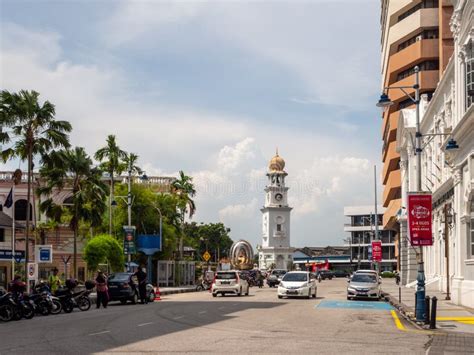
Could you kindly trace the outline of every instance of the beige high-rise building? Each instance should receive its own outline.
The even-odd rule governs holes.
[[[420,70],[420,92],[430,99],[453,51],[453,38],[450,30],[449,23],[452,15],[453,7],[450,0],[381,0],[381,53],[382,87],[393,86],[407,86],[414,85],[415,79],[414,69],[417,65]],[[381,134],[383,142],[382,154],[383,168],[382,173],[383,189],[382,204],[385,208],[383,223],[384,229],[399,232],[399,225],[397,219],[397,215],[401,208],[401,190],[400,157],[396,150],[397,127],[400,110],[414,105],[410,97],[399,89],[389,90],[390,99],[395,102],[388,111],[383,113]],[[398,239],[397,244],[398,265],[403,264],[398,252],[400,243]],[[407,89],[406,92],[414,96],[414,89]]]

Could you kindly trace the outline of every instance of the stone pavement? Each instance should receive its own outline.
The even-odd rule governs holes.
[[[428,285],[426,289],[426,295],[432,297],[436,296],[438,300],[437,313],[437,328],[455,332],[474,334],[474,310],[469,308],[454,304],[452,301],[445,300],[446,294],[437,290],[435,285]],[[395,305],[404,314],[409,318],[414,320],[415,310],[415,288],[409,288],[402,286],[397,286],[394,279],[383,279],[382,284],[382,290],[389,299],[391,303]],[[399,299],[400,290],[401,292],[401,303]]]

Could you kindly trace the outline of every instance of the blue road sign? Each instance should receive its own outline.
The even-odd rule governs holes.
[[[314,307],[317,308],[327,308],[350,309],[373,310],[387,310],[389,311],[395,309],[389,304],[384,302],[370,301],[348,301],[340,300],[342,301],[332,300],[322,300],[319,304]]]

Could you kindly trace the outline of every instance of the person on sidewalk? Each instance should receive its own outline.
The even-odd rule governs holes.
[[[108,301],[109,299],[107,282],[107,278],[101,270],[98,270],[98,274],[95,280],[96,284],[97,300],[97,308],[100,308],[101,303],[103,307],[103,308],[107,308]]]
[[[61,281],[59,275],[58,277],[58,272],[59,270],[55,267],[53,270],[53,274],[50,275],[48,280],[52,295],[53,293],[53,296],[61,285]]]
[[[148,300],[146,296],[146,292],[147,276],[146,270],[144,267],[140,267],[134,274],[137,278],[138,282],[138,286],[140,299],[142,304],[147,304]]]

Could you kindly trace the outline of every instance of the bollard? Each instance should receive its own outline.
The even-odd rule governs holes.
[[[437,303],[437,299],[435,295],[432,299],[431,317],[430,324],[430,329],[436,329],[436,319]]]
[[[426,311],[425,316],[425,325],[430,324],[430,296],[426,296],[425,299],[425,307]]]
[[[401,288],[399,285],[399,303],[401,303]]]

